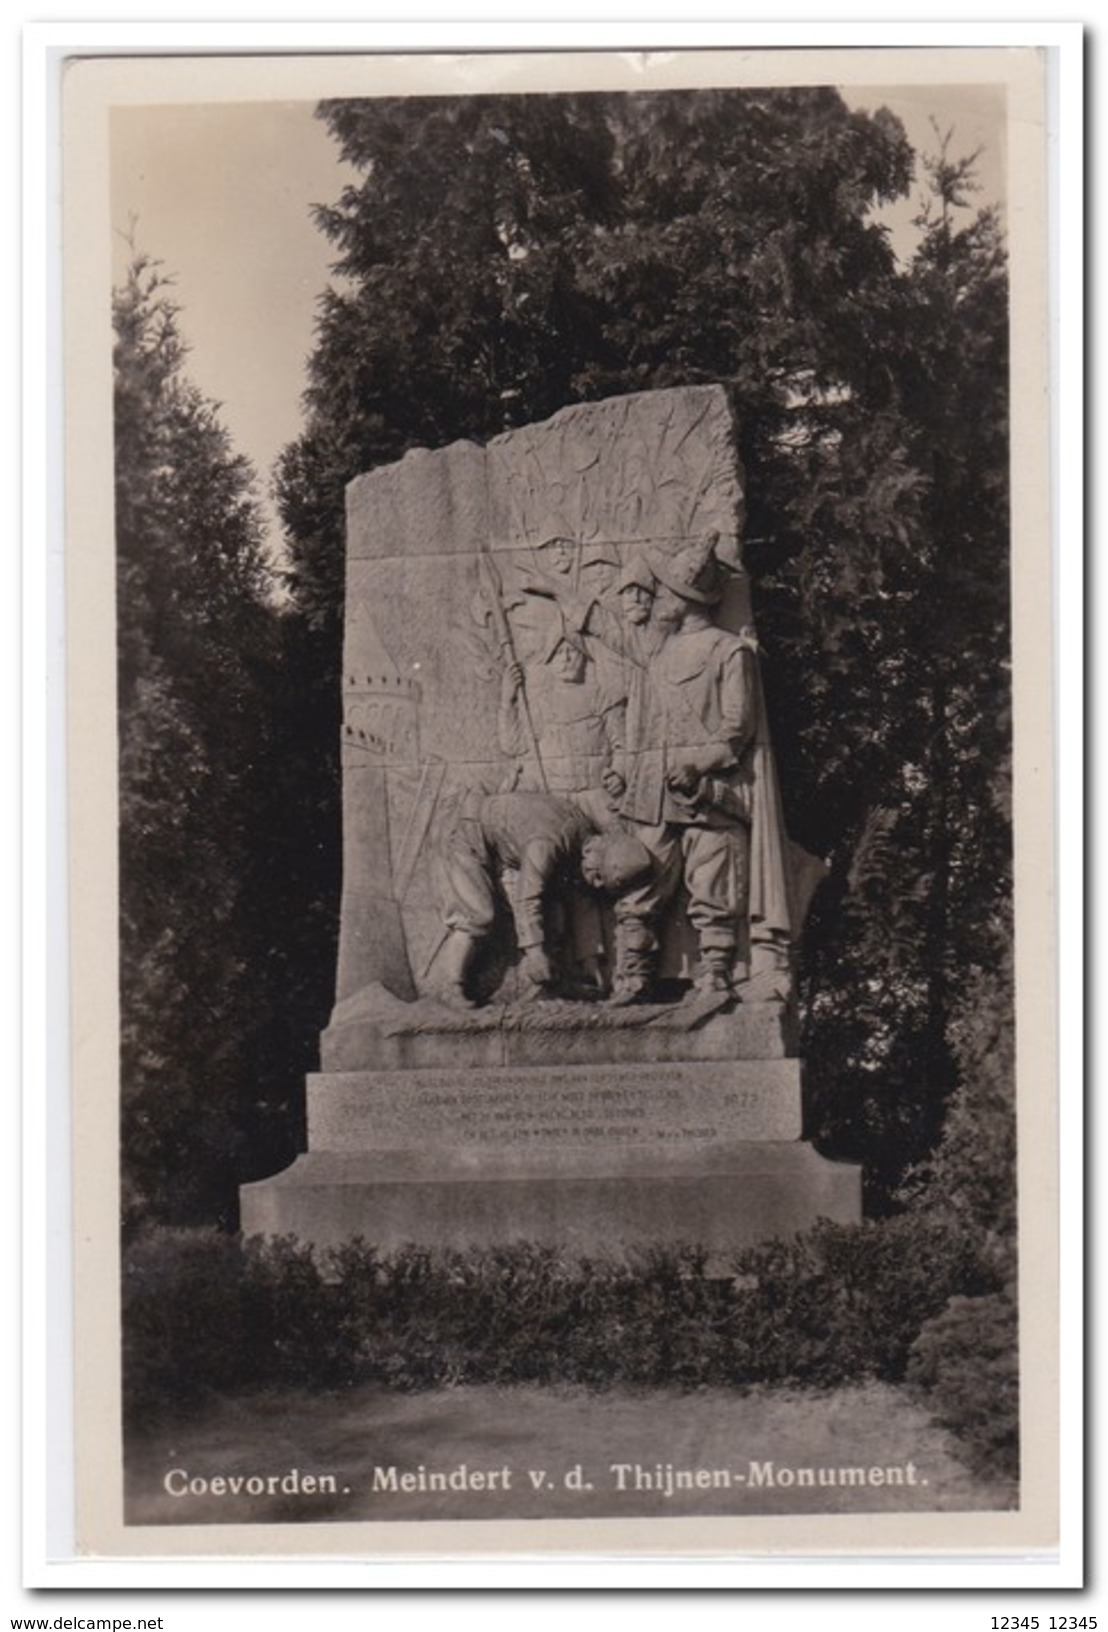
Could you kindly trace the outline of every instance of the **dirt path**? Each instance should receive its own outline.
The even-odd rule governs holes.
[[[894,1387],[869,1385],[827,1393],[769,1390],[752,1392],[647,1390],[597,1393],[574,1389],[472,1388],[404,1395],[367,1387],[336,1396],[278,1395],[222,1402],[194,1421],[132,1438],[127,1457],[128,1523],[175,1524],[654,1516],[1004,1510],[1015,1504],[1014,1487],[977,1480],[958,1457],[957,1443]]]

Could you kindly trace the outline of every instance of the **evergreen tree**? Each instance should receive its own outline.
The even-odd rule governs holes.
[[[259,816],[253,796],[263,747],[267,679],[273,674],[275,614],[267,599],[270,581],[248,462],[233,452],[215,407],[185,378],[185,348],[166,280],[157,265],[138,255],[113,297],[117,580],[122,1100],[125,1218],[230,1218],[231,1179],[247,1146],[239,1111],[251,1091],[246,1018],[258,1012],[248,892]]]
[[[931,1148],[942,1127],[948,1094],[965,1073],[958,1043],[966,983],[976,970],[1002,968],[1011,925],[1011,739],[1008,470],[1008,340],[1006,259],[995,209],[980,210],[959,226],[957,213],[968,208],[975,156],[951,161],[949,133],[924,165],[931,187],[920,246],[903,280],[895,390],[909,432],[908,457],[920,480],[918,512],[904,571],[886,585],[881,631],[860,626],[872,651],[880,649],[881,695],[874,698],[874,736],[863,778],[844,766],[829,777],[845,788],[835,873],[817,908],[806,964],[817,1126],[834,1143],[875,1155],[885,1183]],[[834,766],[834,759],[814,749],[813,761]]]

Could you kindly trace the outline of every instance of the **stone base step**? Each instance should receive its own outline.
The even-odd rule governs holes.
[[[772,1238],[788,1238],[825,1217],[844,1224],[861,1221],[861,1167],[827,1160],[805,1142],[715,1145],[687,1150],[633,1146],[618,1149],[522,1151],[460,1145],[448,1153],[319,1151],[304,1155],[277,1176],[241,1188],[241,1220],[243,1233],[295,1237],[320,1249],[335,1248],[357,1237],[385,1252],[410,1244],[445,1248],[490,1247],[525,1241],[551,1245],[578,1256],[617,1255],[654,1245],[683,1243],[707,1249],[711,1273],[728,1274],[738,1249]]]

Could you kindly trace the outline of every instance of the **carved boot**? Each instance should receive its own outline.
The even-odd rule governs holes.
[[[644,976],[617,973],[614,979],[611,993],[607,1001],[611,1007],[624,1007],[648,1001],[652,983]]]
[[[703,996],[707,995],[728,994],[733,993],[732,968],[734,953],[732,948],[714,947],[702,948],[693,984],[693,993]]]
[[[650,1000],[653,983],[653,964],[656,947],[655,938],[649,926],[635,920],[616,923],[616,965],[611,993],[607,1002],[613,1007],[624,1007]]]
[[[465,979],[471,964],[476,942],[474,937],[459,929],[452,929],[444,943],[438,959],[439,970],[438,991],[441,998],[452,1006],[467,1009],[476,1007],[465,991]]]

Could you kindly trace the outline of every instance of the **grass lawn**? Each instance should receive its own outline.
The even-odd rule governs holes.
[[[824,1392],[764,1388],[741,1393],[719,1389],[695,1390],[466,1387],[405,1395],[369,1385],[330,1395],[287,1392],[219,1400],[198,1415],[129,1436],[126,1460],[127,1523],[179,1524],[775,1514],[994,1511],[1016,1506],[1015,1484],[978,1479],[959,1457],[957,1442],[895,1386],[870,1384]]]

